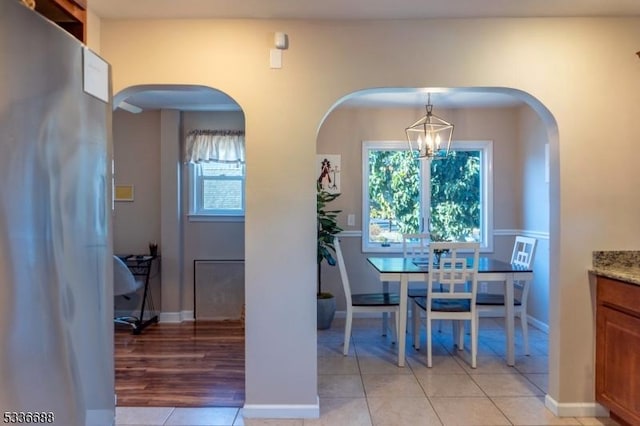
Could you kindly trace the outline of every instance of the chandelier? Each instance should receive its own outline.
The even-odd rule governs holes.
[[[440,118],[432,113],[433,107],[430,100],[430,94],[428,94],[428,99],[426,107],[426,115],[410,126],[405,129],[406,134],[410,150],[419,158],[436,159],[445,157],[449,152],[454,125]]]

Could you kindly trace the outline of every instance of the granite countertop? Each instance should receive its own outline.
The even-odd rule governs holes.
[[[593,267],[589,270],[596,275],[614,279],[638,285],[640,286],[640,251],[593,251]]]

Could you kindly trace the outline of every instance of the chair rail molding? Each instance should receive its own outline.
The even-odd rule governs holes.
[[[347,238],[352,237],[361,238],[362,236],[362,231],[360,230],[350,230],[346,231],[342,231],[338,233],[338,236]]]
[[[518,235],[540,239],[544,239],[549,240],[549,233],[544,231],[538,231],[519,229],[494,229],[493,236],[514,236]]]
[[[541,239],[549,239],[549,233],[544,231],[538,231],[518,229],[495,229],[493,233],[494,236],[514,236],[519,235]],[[338,234],[340,237],[349,238],[362,238],[362,230],[346,230],[348,231],[343,231]]]

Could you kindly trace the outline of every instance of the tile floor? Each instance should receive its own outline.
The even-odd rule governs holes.
[[[530,356],[523,356],[519,331],[516,337],[516,367],[506,366],[504,337],[500,319],[482,319],[479,343],[478,366],[474,371],[468,365],[469,351],[458,351],[453,347],[450,326],[444,323],[442,332],[434,335],[433,368],[426,368],[426,347],[423,334],[422,351],[415,351],[411,346],[411,338],[407,343],[407,367],[397,368],[395,347],[388,338],[380,336],[379,319],[358,319],[354,321],[352,343],[348,357],[342,356],[343,320],[335,320],[331,329],[318,331],[318,389],[321,405],[319,419],[264,420],[243,419],[240,408],[162,408],[118,407],[116,411],[116,426],[163,426],[255,426],[262,425],[285,426],[302,426],[321,425],[332,426],[475,425],[487,426],[512,425],[618,425],[607,418],[558,418],[545,408],[544,401],[548,380],[547,357],[547,334],[535,329],[530,329]]]

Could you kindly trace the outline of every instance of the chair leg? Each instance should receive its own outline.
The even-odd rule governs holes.
[[[457,346],[458,350],[464,350],[464,336],[463,332],[464,328],[459,320],[452,320],[452,332],[454,339],[454,344]]]
[[[382,315],[382,336],[386,338],[388,326],[388,314],[387,312],[383,312]]]
[[[353,313],[348,310],[347,312],[345,324],[344,346],[343,351],[343,355],[348,355],[349,349],[349,345],[351,336],[352,322],[352,314]]]
[[[392,342],[394,345],[397,341],[398,337],[399,319],[395,312],[393,312],[392,315],[393,320],[392,337]]]
[[[420,350],[420,309],[414,301],[412,305],[412,321],[413,345],[416,350]]]
[[[459,350],[464,350],[464,332],[465,328],[464,326],[464,322],[460,321],[456,321],[457,325],[456,330],[457,328],[457,335],[458,341],[457,345]]]
[[[527,322],[526,313],[523,311],[518,314],[518,315],[520,319],[522,329],[522,333],[523,343],[525,355],[530,355],[529,349],[528,338],[528,326]]]
[[[477,365],[477,357],[478,335],[478,325],[477,327],[478,320],[477,316],[473,318],[472,317],[470,326],[471,334],[471,367],[475,369]]]
[[[427,313],[426,326],[426,330],[427,352],[427,367],[430,368],[432,367],[432,332],[431,325],[432,327],[431,320],[428,314]]]
[[[407,303],[408,303],[407,316],[407,333],[411,333],[413,336],[413,318],[415,317],[417,309],[416,308],[413,302],[413,298],[408,298]],[[411,321],[409,321],[409,316],[411,317]]]

